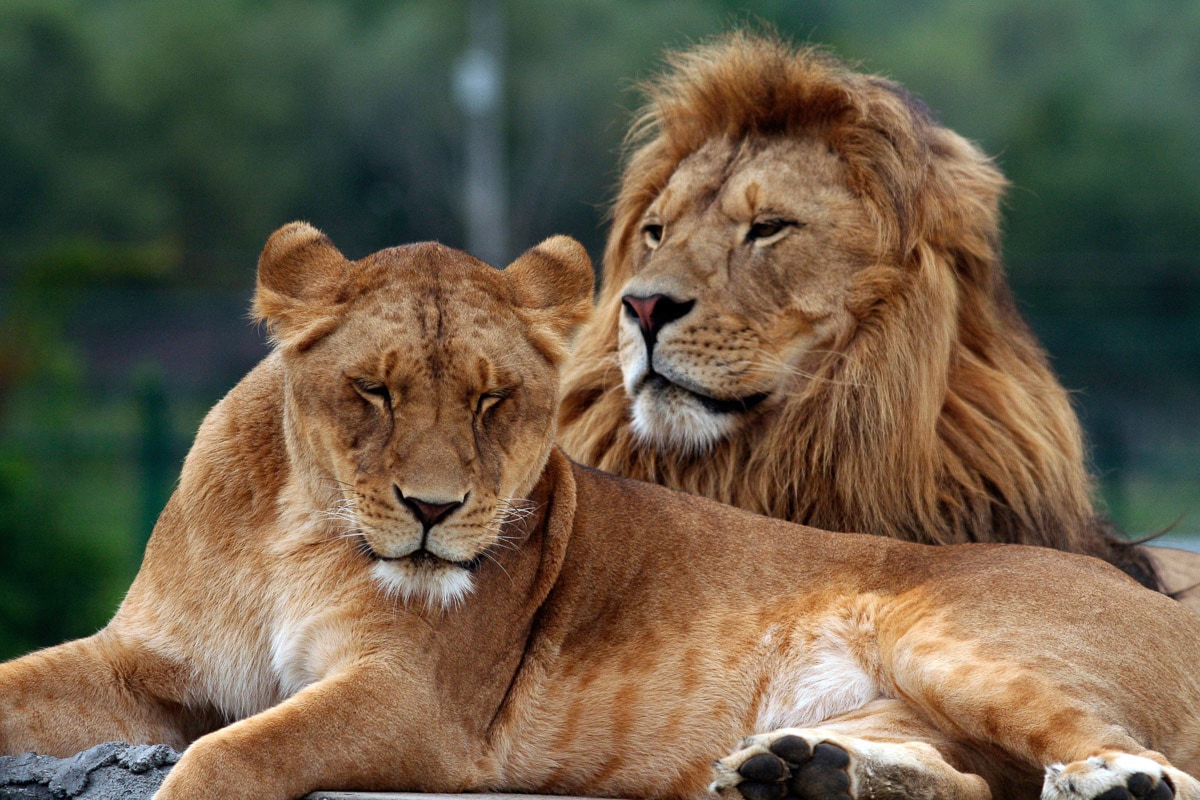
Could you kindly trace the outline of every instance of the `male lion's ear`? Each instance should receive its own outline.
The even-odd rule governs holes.
[[[516,297],[534,325],[546,326],[560,337],[567,338],[586,320],[592,311],[594,276],[591,261],[584,247],[570,236],[558,235],[549,238],[527,251],[504,270]]]
[[[256,290],[253,306],[253,314],[257,320],[266,322],[273,338],[281,344],[303,348],[328,332],[340,287],[345,279],[349,263],[324,234],[305,222],[292,222],[275,231],[269,238],[259,258]]]

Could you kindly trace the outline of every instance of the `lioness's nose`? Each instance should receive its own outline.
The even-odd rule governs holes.
[[[461,500],[446,502],[438,502],[407,496],[396,486],[395,491],[398,498],[414,515],[421,524],[427,530],[448,516],[465,502],[465,495]]]
[[[695,304],[695,300],[678,301],[664,294],[656,294],[645,297],[624,294],[622,301],[627,313],[637,318],[642,333],[648,340],[653,339],[663,326],[686,315]]]

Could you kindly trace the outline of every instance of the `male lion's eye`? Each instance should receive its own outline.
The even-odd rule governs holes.
[[[374,404],[381,404],[386,408],[390,408],[391,404],[391,396],[390,392],[386,386],[378,382],[362,379],[357,379],[351,382],[353,386],[360,396]]]
[[[656,248],[661,242],[664,229],[663,225],[659,223],[648,223],[643,226],[642,231],[646,246],[652,249]]]
[[[745,238],[746,243],[765,244],[780,237],[789,227],[798,227],[798,223],[794,220],[778,219],[768,219],[752,223],[747,232]]]

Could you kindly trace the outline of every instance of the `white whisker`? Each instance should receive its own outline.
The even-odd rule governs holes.
[[[515,586],[515,582],[503,565],[495,555],[489,551],[484,551],[483,556],[496,565],[509,580],[511,586]]]
[[[783,360],[778,354],[759,350],[750,362],[752,367],[775,373],[833,385],[849,386],[853,387],[862,385],[856,382],[829,378],[800,368]],[[847,359],[848,355],[827,349],[826,351],[809,351],[809,354],[831,356]]]

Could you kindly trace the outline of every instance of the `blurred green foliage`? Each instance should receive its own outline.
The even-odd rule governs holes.
[[[74,259],[64,255],[30,266],[11,287],[0,325],[0,461],[0,653],[9,655],[94,630],[112,612],[114,600],[127,582],[132,561],[130,527],[121,514],[121,498],[137,490],[126,477],[129,471],[97,469],[97,463],[117,467],[106,441],[119,431],[133,432],[130,425],[116,425],[108,415],[98,415],[79,355],[65,339],[63,323],[75,299],[56,288],[81,284],[103,259]]]
[[[133,574],[152,511],[160,506],[201,414],[262,351],[244,320],[257,252],[271,229],[301,217],[325,229],[351,257],[404,241],[433,238],[462,247],[462,118],[453,101],[452,74],[466,43],[466,0],[217,0],[166,4],[157,0],[0,0],[0,657],[94,630],[110,615]],[[507,25],[505,132],[511,190],[509,241],[518,249],[558,231],[578,236],[599,256],[623,132],[639,99],[631,87],[660,64],[660,53],[737,24],[767,24],[796,39],[822,42],[865,69],[894,77],[922,96],[946,122],[993,153],[1014,184],[1007,206],[1006,253],[1019,299],[1080,401],[1115,516],[1131,530],[1149,531],[1193,509],[1200,476],[1200,102],[1200,4],[1162,0],[1128,3],[1087,0],[690,0],[501,0]],[[209,340],[209,331],[227,330],[242,338]]]

